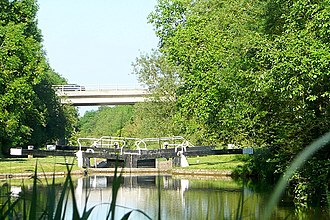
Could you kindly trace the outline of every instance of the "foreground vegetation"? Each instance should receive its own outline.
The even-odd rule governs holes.
[[[62,187],[59,191],[56,190],[55,179],[54,175],[50,183],[45,177],[47,190],[45,195],[39,194],[38,189],[41,185],[37,183],[41,181],[38,176],[38,166],[35,165],[33,180],[32,194],[29,193],[27,188],[23,185],[23,190],[18,198],[12,198],[10,192],[8,191],[4,201],[0,207],[0,219],[64,219],[68,218],[75,219],[88,219],[93,210],[96,206],[87,208],[88,197],[87,195],[82,213],[80,213],[75,196],[75,187],[71,175],[72,167],[66,166],[68,175],[67,175]],[[106,219],[115,220],[116,202],[117,193],[120,187],[121,179],[121,174],[119,175],[116,169],[114,174],[112,188],[112,200],[107,203],[108,209]],[[139,212],[146,216],[148,219],[152,219],[142,211],[133,209],[127,212],[121,219],[128,219],[133,211]],[[71,216],[67,213],[69,199],[72,198]],[[60,195],[58,199],[58,194]]]

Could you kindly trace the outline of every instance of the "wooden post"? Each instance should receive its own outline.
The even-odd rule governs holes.
[[[33,145],[28,145],[28,150],[33,151],[34,147]],[[33,158],[33,154],[28,154],[28,158]]]
[[[83,168],[90,168],[90,158],[85,156],[84,152],[82,156],[83,158]]]
[[[181,158],[179,157],[174,157],[172,161],[172,163],[174,167],[180,167],[181,165]]]
[[[129,155],[125,155],[125,167],[130,168],[137,168],[137,161],[138,157],[137,155],[127,154]]]

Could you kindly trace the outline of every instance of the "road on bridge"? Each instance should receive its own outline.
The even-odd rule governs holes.
[[[58,95],[61,99],[61,103],[65,104],[69,103],[75,106],[89,106],[112,105],[132,105],[139,102],[145,102],[148,98],[148,91],[142,88],[123,86],[101,86],[97,85],[93,86],[82,86],[75,84],[70,84],[68,85],[54,85],[53,87]]]

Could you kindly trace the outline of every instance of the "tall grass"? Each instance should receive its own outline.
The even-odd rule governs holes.
[[[290,165],[283,175],[282,175],[275,188],[266,207],[264,215],[264,219],[270,219],[273,210],[276,206],[280,199],[280,198],[284,191],[286,187],[289,180],[292,176],[298,169],[304,165],[304,164],[312,155],[325,146],[330,142],[330,132],[328,132],[313,142],[309,145],[301,152],[300,152]]]

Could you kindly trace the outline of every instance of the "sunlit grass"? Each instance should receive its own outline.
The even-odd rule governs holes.
[[[8,174],[25,173],[29,173],[33,174],[35,169],[36,162],[38,161],[38,163],[43,166],[41,166],[43,172],[67,172],[67,168],[66,167],[67,163],[72,164],[70,163],[74,163],[72,171],[79,170],[83,170],[78,167],[74,157],[45,157],[43,158],[12,158],[0,159],[0,174]]]
[[[187,158],[187,159],[189,163],[189,167],[184,168],[187,169],[195,169],[220,170],[233,170],[238,167],[236,166],[243,165],[244,163],[244,157],[246,156],[239,155],[241,156],[235,155],[209,155],[211,156],[199,157],[193,157]]]

